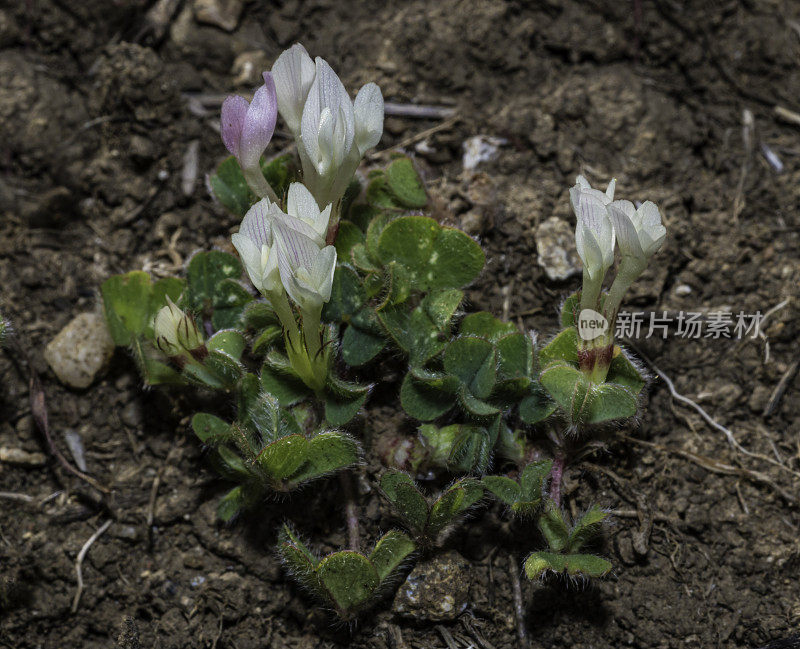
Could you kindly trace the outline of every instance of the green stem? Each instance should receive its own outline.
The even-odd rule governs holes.
[[[310,366],[311,371],[315,378],[315,383],[319,386],[313,389],[319,391],[324,387],[327,377],[327,365],[326,360],[322,352],[320,331],[322,304],[320,304],[308,309],[301,309],[301,314],[303,326],[303,336]]]
[[[299,349],[302,344],[300,333],[290,304],[287,297],[286,292],[282,289],[267,292],[266,296],[279,319],[289,340],[294,348]]]
[[[267,181],[260,168],[260,164],[255,167],[242,170],[243,174],[249,186],[253,191],[257,195],[261,198],[268,198],[273,202],[280,203],[278,196]]]
[[[632,260],[628,257],[623,257],[614,281],[606,297],[604,305],[604,315],[609,323],[610,332],[614,331],[615,322],[618,311],[625,294],[636,279],[640,276],[644,269],[642,265]]]
[[[580,310],[591,309],[595,311],[598,305],[598,300],[602,286],[602,282],[604,274],[601,274],[596,280],[592,279],[588,272],[584,268],[580,305]]]

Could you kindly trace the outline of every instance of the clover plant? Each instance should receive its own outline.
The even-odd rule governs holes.
[[[219,503],[219,517],[228,522],[244,510],[269,507],[271,498],[359,464],[363,455],[364,409],[377,382],[396,380],[387,391],[416,428],[416,436],[385,433],[368,452],[376,452],[387,466],[377,486],[409,534],[389,530],[366,555],[356,546],[318,558],[288,525],[281,530],[278,551],[290,573],[312,594],[349,620],[379,601],[417,550],[436,551],[455,524],[493,495],[520,523],[538,528],[545,547],[528,555],[524,568],[530,579],[548,573],[600,578],[611,570],[610,562],[587,552],[607,515],[596,504],[570,526],[561,503],[561,479],[570,464],[595,447],[609,423],[636,417],[647,378],[614,340],[614,323],[622,298],[661,245],[666,233],[655,204],[614,200],[615,181],[602,193],[580,176],[569,193],[577,221],[576,246],[584,268],[582,289],[564,300],[557,332],[548,339],[484,312],[465,313],[465,290],[481,275],[486,259],[479,242],[433,217],[428,194],[411,158],[397,152],[384,165],[356,173],[365,154],[379,143],[383,124],[383,97],[377,85],[368,82],[352,100],[330,66],[297,44],[280,55],[251,99],[230,96],[222,106],[221,134],[230,156],[208,178],[214,197],[241,223],[231,242],[238,255],[218,250],[198,252],[187,263],[184,277],[154,280],[141,270],[111,277],[101,286],[107,320],[114,343],[129,349],[147,385],[191,386],[223,397],[192,417],[192,429],[230,489]],[[295,140],[295,153],[265,157],[279,114]],[[434,498],[426,497],[415,480],[419,477],[455,480]],[[616,242],[622,256],[608,293],[602,286],[614,262]],[[299,509],[307,495],[292,494]]]

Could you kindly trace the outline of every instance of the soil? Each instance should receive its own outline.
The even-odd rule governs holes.
[[[517,647],[508,552],[521,556],[538,542],[530,531],[518,531],[513,543],[500,507],[480,511],[448,544],[468,558],[473,576],[470,608],[457,622],[432,625],[394,618],[386,603],[351,627],[337,625],[287,579],[272,551],[278,524],[288,517],[324,551],[344,545],[344,524],[334,489],[315,487],[225,527],[215,520],[216,499],[223,491],[187,427],[188,416],[202,406],[191,392],[144,391],[129,357],[119,349],[106,373],[84,392],[60,385],[43,360],[43,348],[74,315],[98,307],[98,285],[112,273],[144,268],[159,276],[177,272],[197,249],[230,248],[229,235],[238,223],[212,201],[201,179],[185,194],[180,179],[188,146],[197,139],[202,174],[226,156],[218,134],[218,107],[201,108],[191,96],[249,90],[234,84],[233,62],[242,52],[262,51],[269,63],[296,39],[330,62],[350,89],[375,79],[389,101],[454,105],[458,121],[388,117],[381,149],[401,144],[414,155],[447,217],[480,233],[490,263],[470,294],[469,309],[488,309],[548,335],[555,327],[558,304],[579,281],[550,282],[535,260],[534,228],[549,216],[571,219],[567,190],[579,172],[602,186],[613,174],[619,195],[658,202],[670,232],[658,260],[626,301],[630,310],[766,312],[780,303],[756,340],[654,338],[636,345],[685,394],[732,431],[751,457],[734,448],[694,410],[672,400],[664,380],[654,379],[643,416],[593,458],[566,471],[566,503],[576,512],[595,500],[616,512],[601,551],[616,565],[611,577],[589,585],[522,582],[528,631],[533,647],[757,647],[800,630],[800,517],[797,509],[800,436],[799,380],[792,377],[772,414],[763,414],[771,393],[798,357],[797,299],[800,282],[800,126],[773,110],[800,111],[800,4],[771,1],[660,2],[451,0],[398,2],[313,0],[247,4],[233,33],[195,21],[188,0],[166,22],[148,21],[146,0],[34,0],[0,4],[0,311],[13,322],[16,342],[41,376],[53,438],[65,455],[67,430],[81,434],[89,474],[113,492],[99,505],[97,492],[50,460],[42,467],[0,463],[0,647],[73,647],[136,647],[288,648]],[[0,446],[47,453],[30,408],[28,376],[19,350],[0,355]],[[461,169],[462,142],[477,133],[506,138],[497,158],[471,175]],[[391,524],[375,492],[361,489],[365,543]],[[373,408],[362,421],[363,433],[413,427],[390,410]],[[84,588],[75,614],[76,557],[88,539],[112,514],[115,519],[82,561]],[[751,111],[754,126],[743,140],[743,111]],[[370,454],[363,477],[372,477],[379,466]],[[782,171],[769,164],[765,150],[779,157]],[[273,151],[290,142],[279,132]]]

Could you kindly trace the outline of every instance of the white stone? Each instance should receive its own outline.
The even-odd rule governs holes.
[[[540,224],[535,233],[538,262],[550,280],[561,281],[581,272],[580,260],[578,256],[572,227],[565,221],[557,217],[552,216]]]
[[[71,387],[83,389],[89,386],[111,358],[114,350],[114,343],[110,336],[103,316],[96,313],[84,313],[77,316],[66,325],[47,346],[44,353],[45,359],[61,382]]]

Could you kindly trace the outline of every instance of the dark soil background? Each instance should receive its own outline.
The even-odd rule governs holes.
[[[239,54],[257,52],[256,73],[296,40],[329,61],[350,90],[375,79],[388,101],[455,106],[456,121],[389,117],[379,150],[401,144],[425,171],[442,216],[480,235],[490,260],[468,308],[491,310],[549,335],[560,302],[580,281],[550,282],[536,261],[535,227],[553,214],[572,224],[567,191],[579,172],[602,186],[614,175],[620,197],[655,200],[669,226],[666,245],[626,303],[635,310],[764,312],[788,299],[766,322],[764,339],[641,340],[639,348],[687,396],[700,404],[760,460],[735,450],[693,410],[673,400],[663,380],[654,380],[643,417],[604,452],[567,472],[567,503],[576,512],[595,500],[616,511],[602,550],[616,565],[611,577],[586,587],[522,582],[533,647],[755,647],[790,636],[800,628],[800,520],[797,509],[800,433],[797,380],[790,372],[798,358],[797,298],[800,279],[800,124],[774,108],[800,112],[800,3],[780,0],[634,1],[314,1],[247,2],[232,32],[195,20],[202,6],[237,3],[179,0],[174,15],[153,19],[150,0],[5,0],[0,7],[0,311],[13,322],[18,345],[41,376],[54,442],[67,455],[64,432],[81,434],[90,475],[111,488],[113,522],[82,563],[85,588],[76,613],[70,611],[76,587],[75,559],[83,544],[110,517],[92,487],[64,472],[52,458],[36,466],[0,462],[0,647],[111,648],[124,625],[146,648],[500,648],[516,646],[506,527],[497,505],[479,514],[450,542],[470,561],[471,605],[461,620],[439,626],[394,618],[387,602],[350,629],[335,625],[286,578],[272,551],[277,525],[290,514],[300,530],[326,551],[345,543],[335,480],[274,504],[228,528],[215,522],[215,503],[222,489],[187,427],[188,416],[201,407],[190,393],[145,392],[127,354],[118,350],[107,372],[84,392],[63,387],[42,358],[44,347],[76,314],[97,308],[99,284],[110,274],[143,268],[156,275],[175,274],[197,249],[230,248],[229,234],[238,224],[209,197],[201,177],[224,158],[213,95],[253,89],[232,67]],[[27,367],[18,348],[0,355],[0,447],[48,453],[30,409]],[[497,158],[469,175],[461,169],[462,142],[478,133],[507,139]],[[372,491],[361,496],[367,542],[391,522]],[[373,408],[362,424],[365,433],[414,428],[391,412]],[[200,177],[191,193],[181,190],[184,155],[199,140]],[[773,390],[789,371],[785,393],[771,413],[763,415]],[[515,549],[533,549],[538,539],[526,531]],[[743,139],[743,111],[754,115],[754,126]],[[782,173],[768,163],[765,149],[781,158]],[[269,150],[276,152],[290,143],[280,132]],[[364,476],[379,466],[372,457]]]

